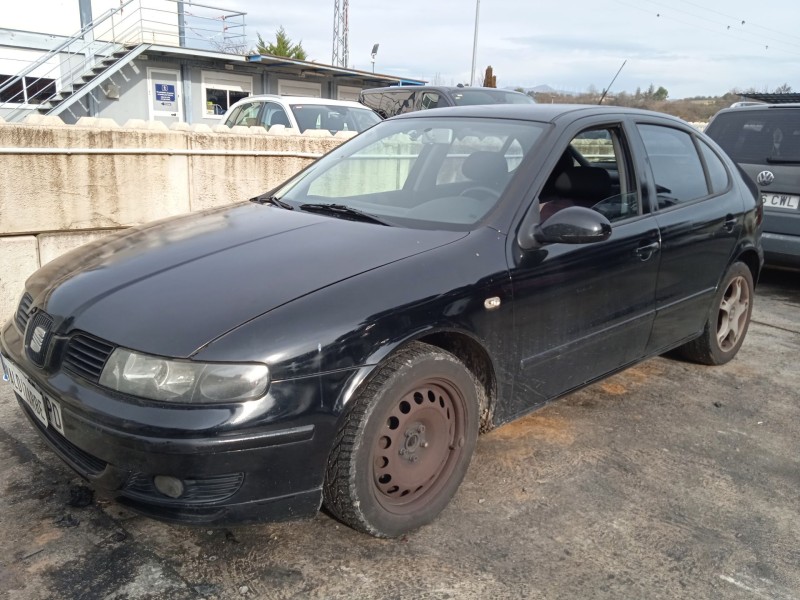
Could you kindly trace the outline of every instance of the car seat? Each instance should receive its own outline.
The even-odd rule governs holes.
[[[541,204],[540,217],[542,222],[557,211],[570,206],[581,206],[590,208],[602,200],[613,195],[611,177],[605,169],[597,167],[570,166],[563,170],[555,180],[553,186],[554,195],[549,201]]]
[[[469,155],[464,161],[461,168],[462,174],[469,180],[479,186],[489,188],[495,190],[499,194],[505,186],[509,174],[507,161],[504,156],[499,153],[490,151],[478,151]]]

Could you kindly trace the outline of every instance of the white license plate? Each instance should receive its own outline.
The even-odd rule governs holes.
[[[779,194],[762,194],[762,201],[763,205],[768,207],[782,209],[796,210],[800,204],[800,196]]]
[[[0,358],[5,373],[14,390],[26,403],[40,422],[46,427],[50,425],[64,436],[62,416],[59,402],[40,392],[31,384],[26,375],[7,359]]]

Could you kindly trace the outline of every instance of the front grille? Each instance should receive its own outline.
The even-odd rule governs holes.
[[[244,473],[238,473],[215,476],[201,479],[182,479],[186,491],[180,498],[171,498],[160,493],[155,487],[152,476],[134,472],[130,477],[123,490],[123,495],[133,499],[145,501],[156,501],[162,504],[184,505],[191,504],[195,505],[219,502],[228,498],[238,491],[244,479]]]
[[[98,382],[104,366],[115,347],[109,343],[87,334],[80,333],[73,336],[68,343],[63,365],[65,369],[86,379],[93,382]]]
[[[53,320],[48,314],[42,311],[38,311],[32,317],[27,327],[25,339],[25,345],[27,349],[27,355],[33,363],[40,367],[44,366],[45,360],[52,335]]]
[[[21,299],[15,315],[15,322],[19,332],[24,335],[30,316],[29,312],[33,301],[32,297],[29,293],[25,293]]]

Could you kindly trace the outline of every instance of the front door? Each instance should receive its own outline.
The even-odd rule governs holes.
[[[562,147],[562,155],[540,193],[539,202],[541,215],[547,216],[569,205],[581,205],[603,212],[612,223],[612,235],[605,241],[587,244],[550,244],[523,254],[511,270],[515,302],[515,332],[519,361],[512,400],[498,419],[504,421],[638,359],[643,353],[650,333],[654,312],[654,297],[658,269],[659,235],[657,223],[644,201],[636,165],[632,158],[625,128],[621,122],[585,128],[568,134]],[[580,181],[592,181],[594,185],[582,186]]]

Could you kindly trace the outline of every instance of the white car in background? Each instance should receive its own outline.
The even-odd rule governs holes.
[[[274,124],[297,129],[301,132],[311,129],[327,130],[334,134],[339,131],[350,131],[361,132],[382,120],[374,111],[357,102],[310,97],[269,95],[253,95],[238,101],[230,107],[223,117],[223,124],[231,127],[239,125],[246,126],[262,126],[269,130]]]

